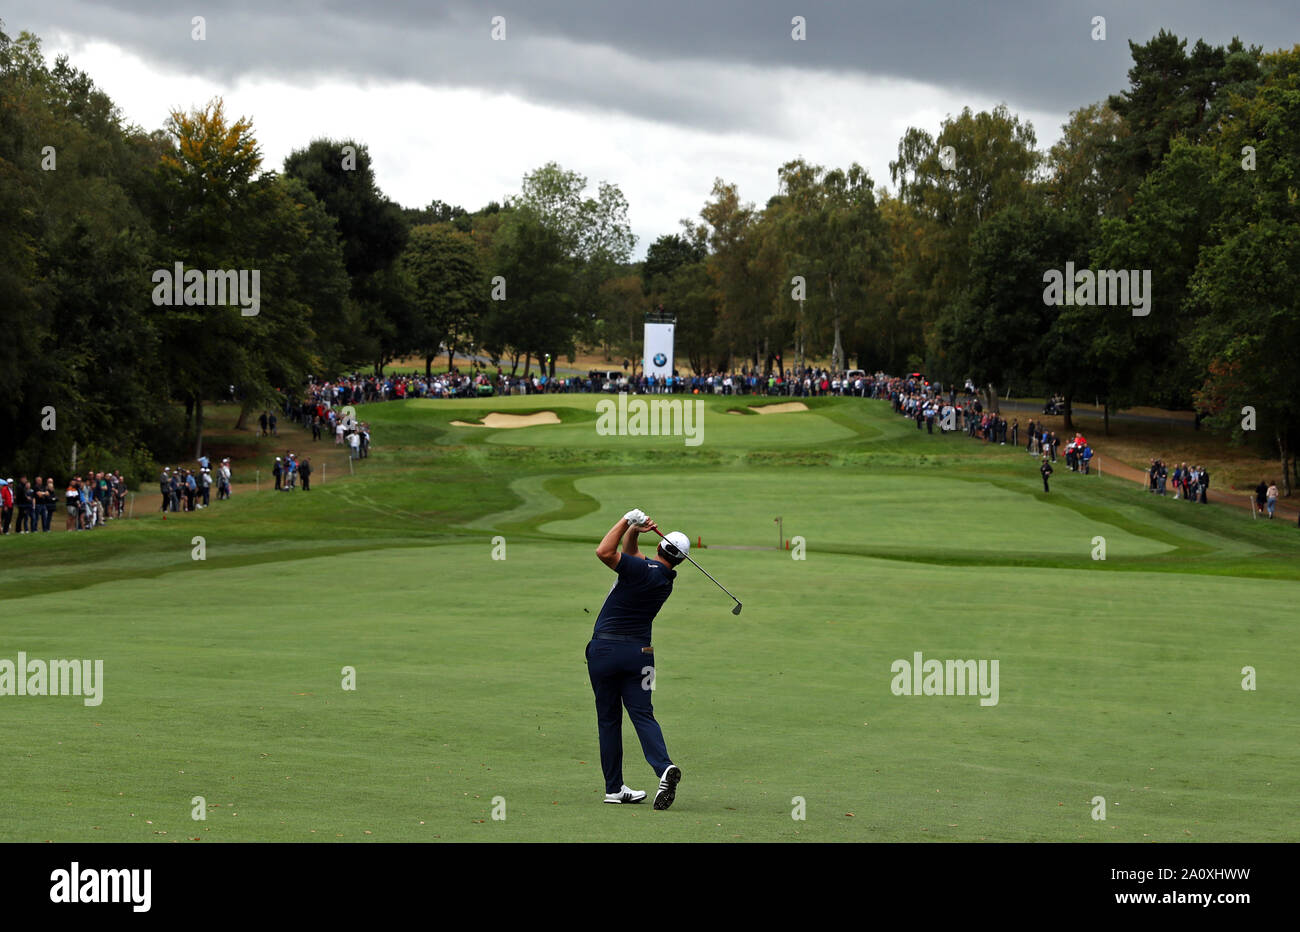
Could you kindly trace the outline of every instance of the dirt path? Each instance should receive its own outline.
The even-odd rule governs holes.
[[[321,439],[313,442],[310,429],[285,417],[278,422],[278,435],[256,438],[249,445],[247,431],[238,445],[222,444],[223,439],[237,435],[232,426],[214,432],[210,443],[205,443],[215,469],[222,455],[230,456],[233,475],[232,490],[235,494],[247,494],[259,490],[274,490],[273,461],[275,456],[282,456],[292,450],[299,460],[310,456],[313,465],[312,486],[318,488],[329,481],[349,475],[349,448],[345,445],[337,445],[327,429],[323,429]],[[250,421],[253,435],[258,430],[254,416]],[[256,474],[260,468],[260,484]],[[212,495],[215,502],[215,483]],[[358,406],[359,413],[365,409]]]

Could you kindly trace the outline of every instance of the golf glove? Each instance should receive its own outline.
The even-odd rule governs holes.
[[[631,525],[641,525],[645,523],[647,519],[645,513],[638,509],[633,509],[623,516]]]

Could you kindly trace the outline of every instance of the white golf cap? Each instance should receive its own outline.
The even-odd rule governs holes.
[[[683,558],[689,554],[690,547],[689,538],[683,533],[679,531],[673,531],[666,535],[663,543],[667,545],[671,549],[676,550]]]

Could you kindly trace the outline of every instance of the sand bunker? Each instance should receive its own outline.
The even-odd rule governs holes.
[[[520,428],[548,424],[558,424],[562,422],[553,411],[545,411],[527,415],[517,415],[494,412],[488,414],[481,419],[481,423],[476,423],[456,420],[449,423],[455,426],[498,428]]]
[[[775,414],[790,413],[808,410],[807,406],[801,402],[774,404],[762,406],[753,406],[749,409],[759,414]]]

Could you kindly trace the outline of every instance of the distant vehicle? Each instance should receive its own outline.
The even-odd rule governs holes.
[[[477,384],[477,395],[480,397],[493,396],[495,393],[494,387],[490,384],[485,383]]]
[[[1051,416],[1062,416],[1065,412],[1064,399],[1059,396],[1048,399],[1043,408],[1043,414]]]
[[[625,387],[627,383],[627,378],[624,372],[620,370],[590,370],[588,378],[600,385],[602,391],[615,391],[621,387]]]
[[[864,370],[858,369],[851,369],[846,372],[846,379],[866,378],[866,374]]]

